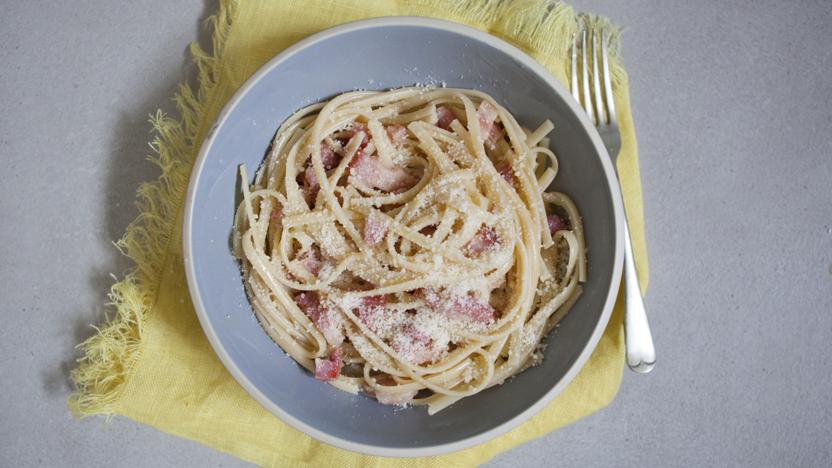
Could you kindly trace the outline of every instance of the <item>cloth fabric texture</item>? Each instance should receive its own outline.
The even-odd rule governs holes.
[[[116,245],[137,264],[135,270],[113,286],[110,295],[114,313],[81,348],[84,353],[72,375],[77,389],[68,402],[75,415],[121,415],[169,433],[197,441],[257,464],[272,466],[467,466],[482,463],[502,452],[590,414],[609,404],[619,389],[624,361],[621,296],[606,330],[593,354],[574,381],[541,412],[510,432],[481,445],[448,455],[412,459],[395,459],[367,456],[330,447],[294,430],[260,406],[234,380],[215,355],[203,333],[188,295],[182,252],[182,208],[192,165],[204,136],[231,95],[254,72],[277,53],[301,39],[329,27],[361,18],[402,15],[436,17],[472,26],[510,42],[544,65],[559,81],[567,83],[570,40],[580,21],[593,22],[613,30],[612,55],[616,101],[623,147],[617,162],[642,287],[646,289],[648,275],[635,133],[630,111],[627,77],[618,58],[618,30],[604,18],[577,15],[568,5],[542,0],[496,1],[485,0],[445,1],[254,0],[242,1],[223,0],[206,26],[212,28],[212,50],[206,51],[195,44],[190,47],[198,73],[197,84],[183,84],[174,98],[180,115],[173,118],[158,112],[150,118],[155,131],[152,160],[162,169],[161,177],[140,187],[137,202],[140,214]]]

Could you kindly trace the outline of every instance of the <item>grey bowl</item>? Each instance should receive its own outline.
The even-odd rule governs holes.
[[[450,452],[482,443],[514,428],[543,408],[574,378],[595,347],[609,321],[621,274],[623,210],[615,173],[596,131],[566,90],[537,63],[516,48],[492,36],[458,24],[430,19],[397,17],[359,21],[330,29],[305,39],[272,59],[245,83],[227,105],[202,146],[191,177],[184,215],[184,248],[188,281],[193,304],[212,347],[232,375],[258,402],[289,425],[317,439],[341,448],[381,456],[424,456]],[[589,256],[589,278],[582,297],[549,340],[544,363],[501,385],[466,399],[430,417],[422,407],[400,409],[382,405],[367,397],[351,395],[315,380],[271,341],[254,318],[242,286],[238,265],[227,247],[237,195],[237,165],[245,162],[251,175],[259,165],[278,125],[298,108],[349,90],[400,87],[416,83],[429,83],[483,90],[508,107],[522,124],[532,127],[547,118],[555,123],[551,146],[560,159],[560,172],[555,187],[572,195],[583,215]]]

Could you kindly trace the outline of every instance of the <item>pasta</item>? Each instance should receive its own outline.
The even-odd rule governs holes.
[[[543,339],[578,298],[587,273],[581,218],[573,202],[564,193],[544,192],[558,173],[558,164],[545,136],[554,128],[548,120],[533,131],[524,130],[507,110],[481,91],[458,89],[401,88],[382,92],[350,92],[300,110],[281,125],[251,186],[241,165],[243,200],[234,216],[233,249],[241,264],[244,284],[256,316],[268,334],[288,355],[319,378],[344,391],[365,393],[382,403],[427,405],[430,415],[465,397],[496,385],[542,360]]]

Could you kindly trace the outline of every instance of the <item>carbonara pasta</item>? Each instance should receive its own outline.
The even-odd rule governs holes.
[[[251,186],[241,165],[243,200],[236,213],[233,240],[234,254],[240,259],[245,287],[256,315],[266,332],[300,365],[337,388],[354,393],[361,391],[385,404],[426,404],[431,415],[460,399],[498,384],[542,360],[542,340],[579,296],[586,274],[582,221],[573,203],[565,194],[545,191],[557,174],[558,164],[545,136],[554,128],[548,120],[534,131],[525,130],[506,109],[482,92],[462,89],[401,88],[383,92],[350,92],[298,111],[281,125]]]

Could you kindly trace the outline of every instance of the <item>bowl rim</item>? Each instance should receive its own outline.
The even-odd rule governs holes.
[[[512,430],[539,412],[569,385],[583,367],[596,347],[608,324],[618,293],[623,265],[623,239],[624,211],[619,182],[610,157],[598,133],[585,112],[561,83],[554,78],[541,64],[516,47],[494,36],[469,26],[446,20],[412,16],[399,16],[357,20],[332,27],[307,37],[280,52],[263,65],[234,93],[204,137],[190,176],[183,213],[183,250],[185,271],[193,305],[204,332],[212,348],[231,375],[258,403],[291,427],[315,439],[338,448],[370,455],[389,457],[417,457],[441,455],[469,448],[486,442]],[[590,337],[574,362],[560,380],[539,399],[524,410],[503,423],[481,433],[457,441],[420,447],[388,447],[354,442],[326,433],[294,417],[275,404],[253,384],[230,357],[218,336],[203,304],[192,256],[192,227],[196,193],[207,157],[213,145],[217,130],[222,126],[241,100],[259,80],[289,58],[318,42],[346,33],[366,29],[393,26],[414,26],[448,31],[489,45],[512,57],[537,75],[564,100],[586,130],[597,153],[610,189],[614,220],[614,256],[612,278],[601,315]]]

